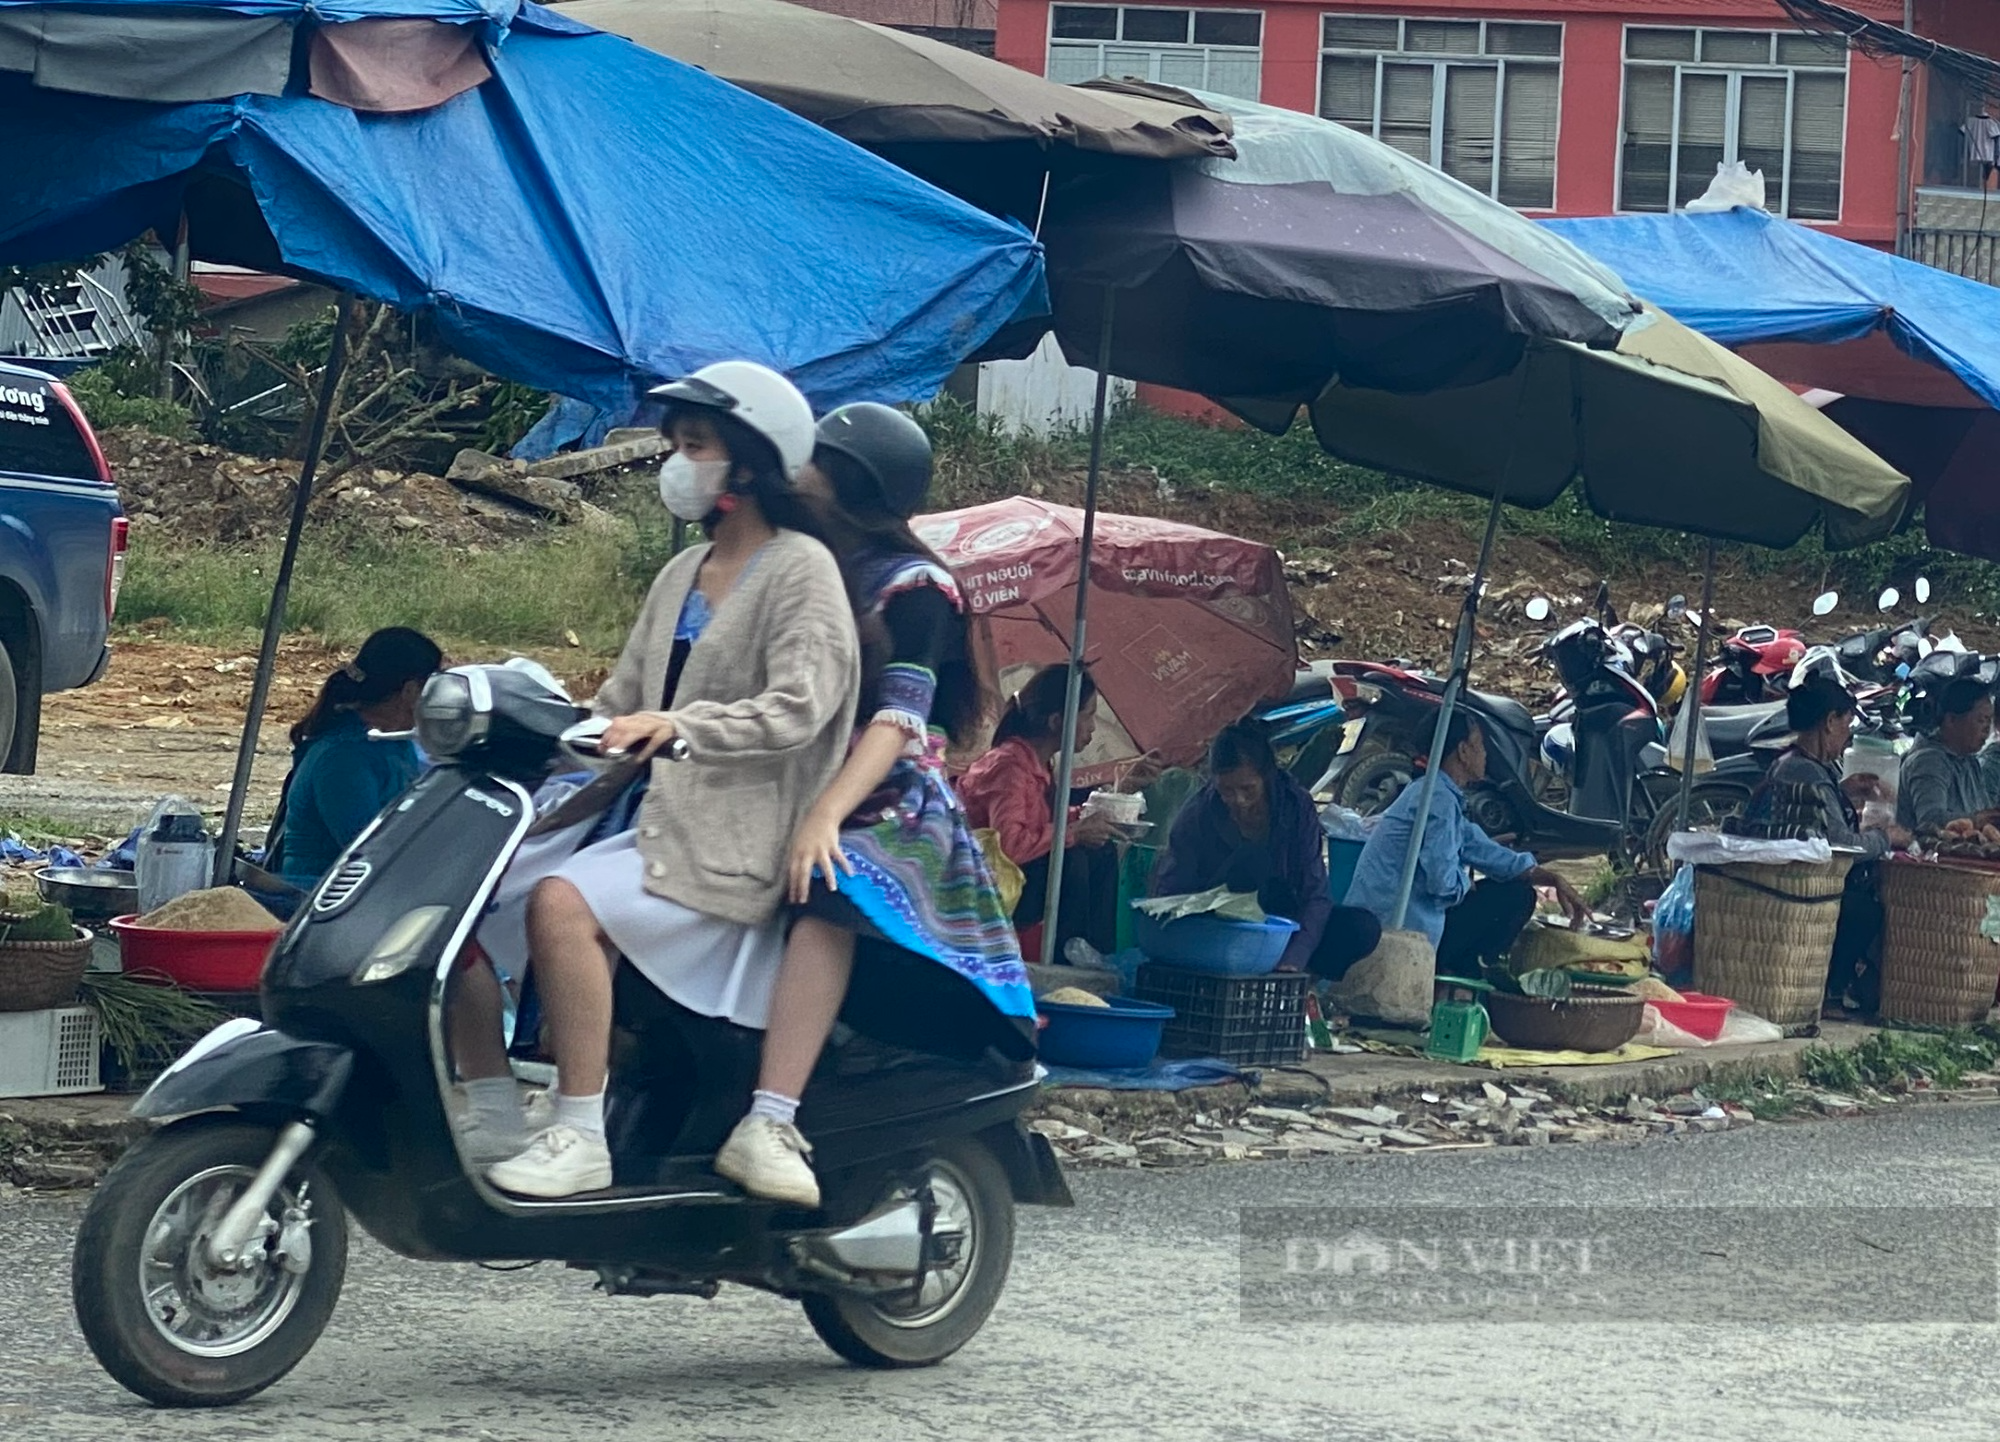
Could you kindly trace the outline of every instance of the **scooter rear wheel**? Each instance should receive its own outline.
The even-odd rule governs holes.
[[[806,1317],[823,1341],[841,1357],[856,1365],[877,1368],[911,1368],[938,1364],[964,1346],[980,1330],[1000,1296],[1011,1264],[1015,1228],[1013,1192],[1005,1170],[987,1148],[973,1139],[945,1142],[905,1170],[872,1200],[879,1202],[929,1186],[938,1206],[934,1233],[956,1256],[927,1272],[920,1287],[894,1296],[866,1296],[853,1293],[817,1293],[802,1299]]]
[[[266,1214],[282,1228],[252,1248],[247,1267],[223,1268],[208,1253],[205,1239],[273,1150],[277,1129],[231,1116],[204,1116],[174,1125],[139,1142],[116,1164],[94,1193],[77,1237],[72,1265],[72,1292],[79,1324],[94,1355],[116,1381],[147,1401],[164,1406],[225,1406],[244,1400],[283,1378],[313,1346],[330,1318],[344,1280],[347,1236],[345,1209],[317,1169],[304,1162],[284,1179]],[[309,1217],[309,1255],[302,1271],[288,1267],[276,1251],[288,1208]]]

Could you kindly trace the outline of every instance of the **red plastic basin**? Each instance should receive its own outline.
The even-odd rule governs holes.
[[[1682,993],[1683,1000],[1679,1002],[1654,1001],[1650,1002],[1659,1012],[1663,1020],[1703,1040],[1712,1041],[1718,1037],[1735,1002],[1731,999],[1716,997],[1690,991]]]
[[[256,990],[265,963],[282,926],[274,917],[270,931],[238,932],[195,932],[136,926],[134,915],[113,919],[108,925],[120,943],[122,968],[127,972],[158,972],[188,990],[206,992],[244,992]]]

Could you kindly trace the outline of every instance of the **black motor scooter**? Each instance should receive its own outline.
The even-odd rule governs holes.
[[[866,957],[800,1112],[826,1199],[817,1213],[750,1198],[709,1170],[715,1150],[747,1106],[762,1035],[683,1010],[621,966],[608,1121],[617,1185],[559,1202],[502,1195],[461,1155],[448,1104],[447,986],[510,860],[537,820],[529,789],[548,773],[566,733],[580,754],[583,715],[539,667],[459,667],[432,679],[421,699],[417,737],[437,765],[359,836],[278,940],[262,978],[263,1024],[243,1018],[215,1029],[165,1072],[133,1108],[140,1117],[177,1118],[133,1147],[94,1192],[75,1245],[72,1282],[78,1321],[97,1359],[126,1388],[161,1405],[224,1405],[275,1383],[311,1349],[330,1317],[343,1282],[349,1212],[382,1244],[409,1258],[450,1261],[551,1260],[593,1272],[611,1295],[712,1294],[727,1280],[800,1300],[819,1336],[849,1361],[888,1368],[936,1363],[970,1340],[992,1311],[1010,1267],[1016,1203],[1069,1205],[1070,1197],[1050,1145],[1019,1122],[1038,1085],[1029,1046],[963,981],[939,967]]]

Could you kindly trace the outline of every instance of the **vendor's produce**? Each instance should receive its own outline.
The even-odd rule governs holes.
[[[155,930],[213,933],[267,933],[277,931],[281,926],[273,914],[240,889],[224,887],[187,893],[137,919],[133,926]]]
[[[1063,987],[1050,992],[1041,998],[1042,1002],[1051,1004],[1095,1007],[1107,1007],[1108,1003],[1102,997],[1077,987]]]
[[[1965,817],[1947,822],[1938,832],[1919,837],[1925,847],[1941,855],[1983,860],[2000,860],[2000,827],[1990,823],[1982,826]]]
[[[1664,1002],[1676,1005],[1684,1000],[1683,995],[1657,976],[1647,976],[1639,981],[1632,992],[1647,1002]]]

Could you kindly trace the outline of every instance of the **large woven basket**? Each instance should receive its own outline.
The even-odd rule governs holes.
[[[29,942],[0,942],[0,1012],[27,1012],[71,1005],[87,967],[94,939],[92,933],[81,928],[77,937],[69,941]]]
[[[1981,932],[1989,917],[1989,898],[2000,897],[2000,871],[1938,863],[1897,860],[1881,867],[1880,886],[1885,915],[1880,1012],[1883,1020],[1922,1025],[1964,1025],[1982,1020],[1994,1004],[2000,977],[2000,946]]]
[[[1785,1028],[1817,1022],[1821,1013],[1844,884],[1854,858],[1837,854],[1827,863],[1735,863],[1697,868],[1693,947],[1695,990],[1735,1000],[1741,1008]]]

